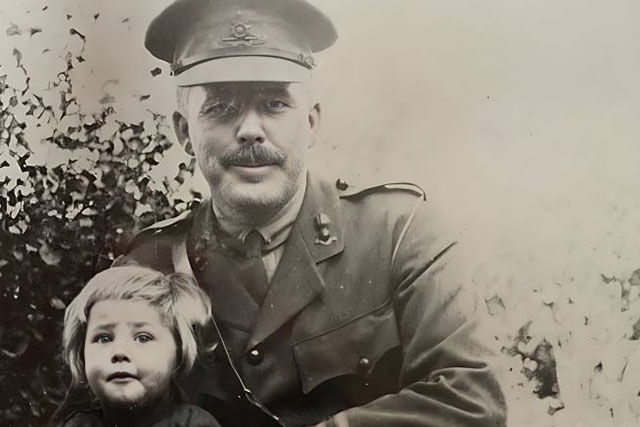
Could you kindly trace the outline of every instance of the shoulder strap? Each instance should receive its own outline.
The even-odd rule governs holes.
[[[188,210],[174,217],[163,220],[155,223],[143,229],[140,233],[144,233],[149,231],[153,231],[163,229],[174,225],[186,219],[192,214],[193,210]]]
[[[157,222],[143,229],[136,234],[134,236],[127,245],[126,253],[128,253],[147,237],[157,234],[163,233],[174,229],[174,227],[185,224],[191,217],[193,213],[193,210],[188,210],[177,216]],[[186,245],[185,247],[185,254],[186,252]]]
[[[371,185],[364,185],[352,184],[343,179],[338,179],[336,182],[336,187],[339,191],[339,197],[344,198],[363,196],[373,193],[383,191],[404,191],[409,192],[426,201],[426,192],[421,187],[416,184],[408,182],[379,183]]]

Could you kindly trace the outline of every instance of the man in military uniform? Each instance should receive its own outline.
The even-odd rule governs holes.
[[[308,171],[306,159],[321,117],[319,105],[314,101],[311,78],[313,53],[331,46],[337,37],[333,24],[323,13],[303,0],[177,0],[151,23],[146,36],[146,47],[154,56],[171,63],[178,89],[178,110],[173,117],[176,134],[186,151],[194,156],[209,185],[211,197],[181,217],[159,223],[135,237],[121,262],[138,262],[163,271],[191,272],[211,297],[215,320],[216,350],[202,357],[185,386],[187,393],[225,426],[300,425],[343,426],[500,426],[505,424],[504,399],[488,363],[491,353],[480,330],[485,308],[465,286],[455,239],[418,187],[406,184],[355,187],[341,180],[325,182]]]

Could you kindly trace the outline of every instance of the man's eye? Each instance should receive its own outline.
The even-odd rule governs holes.
[[[149,334],[143,333],[145,334],[138,334],[134,339],[141,343],[145,343],[149,342],[153,340],[153,337]]]
[[[109,335],[105,335],[104,334],[94,337],[93,343],[94,342],[102,344],[105,344],[112,341],[111,337]]]
[[[275,99],[267,101],[266,106],[267,110],[274,111],[279,111],[289,106],[287,103],[281,100],[277,99]]]
[[[222,103],[216,103],[204,108],[201,115],[203,116],[210,115],[214,117],[220,117],[231,114],[235,113],[237,111],[236,107],[230,104]]]

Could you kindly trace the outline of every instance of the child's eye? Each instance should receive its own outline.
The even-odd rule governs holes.
[[[103,335],[98,335],[95,337],[94,338],[93,342],[104,344],[112,341],[111,337],[109,335],[101,334]]]
[[[134,339],[141,343],[145,343],[149,342],[153,340],[153,337],[149,334],[143,333],[145,334],[140,334],[136,336],[135,337]]]

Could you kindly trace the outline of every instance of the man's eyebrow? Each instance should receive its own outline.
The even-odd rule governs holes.
[[[266,88],[259,90],[258,93],[261,96],[279,96],[289,98],[293,97],[292,96],[290,92],[287,88]]]
[[[290,83],[286,82],[268,81],[264,81],[266,82],[255,82],[254,85],[258,88],[263,88],[282,89],[287,90],[290,85]]]
[[[233,95],[233,92],[228,89],[219,87],[207,87],[206,90],[206,100],[217,99],[217,98],[228,97]]]
[[[263,93],[283,95],[290,96],[289,83],[272,82],[268,82],[256,86],[255,91],[259,93]]]

